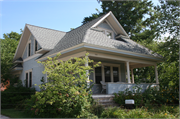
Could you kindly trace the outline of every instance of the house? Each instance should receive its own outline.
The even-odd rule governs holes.
[[[96,94],[101,93],[102,87],[100,81],[106,82],[106,93],[109,94],[124,90],[128,87],[132,89],[134,85],[134,80],[133,69],[142,67],[153,66],[155,67],[155,72],[156,82],[154,85],[158,85],[158,75],[157,68],[156,64],[162,61],[162,57],[156,53],[141,45],[131,40],[126,32],[110,10],[110,12],[99,17],[75,29],[68,32],[64,32],[32,25],[26,24],[18,46],[14,57],[14,61],[15,65],[12,70],[13,74],[18,76],[20,80],[22,80],[24,86],[31,87],[35,84],[41,84],[40,80],[44,77],[47,82],[47,76],[41,72],[45,69],[42,65],[37,63],[37,61],[43,61],[47,60],[47,57],[54,57],[57,53],[61,52],[60,59],[64,61],[72,57],[81,57],[85,56],[85,53],[89,52],[89,58],[96,62],[101,61],[102,63],[100,67],[94,68],[94,73],[90,74],[89,78],[92,79],[95,84],[92,89],[93,93]],[[141,84],[140,86],[145,90],[149,84]],[[35,86],[36,90],[40,90],[38,86]],[[131,73],[132,76],[130,76],[130,71]]]

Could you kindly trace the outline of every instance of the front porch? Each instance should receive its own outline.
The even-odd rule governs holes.
[[[110,55],[98,53],[89,52],[89,58],[93,60],[94,60],[95,63],[101,61],[101,65],[98,67],[94,68],[93,74],[92,72],[88,78],[89,79],[93,80],[94,85],[92,88],[93,95],[96,94],[101,94],[112,95],[113,93],[117,93],[120,91],[125,91],[128,87],[130,91],[133,91],[136,86],[140,88],[141,88],[140,92],[144,92],[149,86],[154,87],[154,86],[158,86],[159,83],[158,78],[157,65],[156,67],[157,62],[152,60],[146,60],[143,58],[139,59],[139,58],[132,57],[134,58],[126,57],[125,57],[114,55]],[[149,67],[147,66],[154,66],[155,82],[151,83],[140,83],[136,84],[136,82],[134,80],[134,78],[133,69],[145,67]],[[102,86],[101,81],[103,81],[104,82],[106,86],[106,90],[105,90],[103,90]],[[86,64],[86,66],[88,65],[92,65],[90,64]],[[104,91],[102,92],[101,92],[102,90]]]

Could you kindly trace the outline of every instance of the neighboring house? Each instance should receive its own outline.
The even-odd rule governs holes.
[[[73,30],[68,32],[64,32],[36,26],[26,24],[18,46],[14,58],[14,62],[16,65],[13,69],[13,74],[18,75],[20,80],[22,80],[24,86],[31,87],[35,84],[41,84],[40,80],[44,77],[47,82],[47,76],[41,72],[45,69],[42,65],[37,63],[37,61],[42,61],[47,60],[47,57],[54,57],[57,53],[61,53],[60,59],[64,61],[72,57],[81,57],[85,56],[85,53],[89,52],[89,58],[96,62],[101,61],[102,63],[100,67],[94,68],[94,73],[91,73],[89,78],[92,79],[95,84],[92,89],[94,94],[101,93],[102,87],[99,81],[104,81],[106,84],[106,93],[109,94],[123,90],[128,87],[132,88],[135,84],[134,83],[133,69],[136,68],[151,66],[155,66],[156,84],[158,84],[158,77],[157,68],[156,64],[162,61],[162,57],[156,53],[142,46],[131,40],[126,32],[115,17],[112,12],[106,14],[101,16],[96,19],[81,26]],[[142,84],[143,90],[149,86],[146,84]],[[38,86],[35,86],[36,90],[40,90]],[[130,80],[130,71],[132,75]]]

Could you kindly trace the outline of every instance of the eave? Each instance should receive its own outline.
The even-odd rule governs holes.
[[[66,54],[67,52],[67,54],[74,51],[79,51],[77,52],[84,51],[92,51],[99,52],[107,54],[116,55],[120,55],[124,57],[139,58],[143,59],[144,60],[150,60],[157,63],[160,62],[161,62],[164,60],[161,58],[149,55],[138,53],[122,50],[110,48],[96,45],[89,44],[85,43],[81,43],[81,44],[75,46],[64,50],[60,51],[61,54]],[[42,61],[47,60],[47,57],[52,57],[56,56],[59,52],[55,53],[46,57],[43,57],[36,60],[37,61]]]

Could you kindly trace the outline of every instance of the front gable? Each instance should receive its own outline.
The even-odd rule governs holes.
[[[102,32],[107,35],[110,39],[115,39],[116,34],[117,35],[113,28],[111,27],[113,26],[109,26],[111,25],[107,23],[105,19],[105,21],[101,23],[97,26],[97,29],[102,30],[100,31],[104,31]]]
[[[14,61],[19,58],[22,57],[23,59],[33,55],[37,53],[39,54],[43,54],[53,49],[56,45],[66,33],[64,32],[59,31],[46,28],[35,26],[27,24],[26,23],[24,30],[17,48],[16,51],[14,58]]]
[[[115,17],[111,11],[107,14],[92,26],[91,28],[96,28],[100,25],[102,25],[105,21],[109,26],[113,31],[114,31],[116,35],[121,35],[125,36],[129,38],[129,37],[125,30],[124,29]]]

